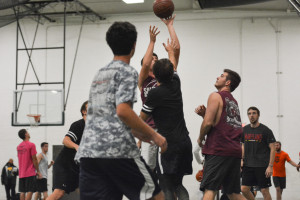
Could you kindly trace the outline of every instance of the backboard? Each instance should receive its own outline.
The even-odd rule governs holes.
[[[30,122],[27,115],[40,115],[39,126],[57,126],[64,125],[64,91],[61,89],[41,89],[37,90],[18,90],[14,91],[13,96],[14,105],[13,103],[12,126],[31,126]]]

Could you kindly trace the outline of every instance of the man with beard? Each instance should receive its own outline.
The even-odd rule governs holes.
[[[254,197],[250,190],[251,186],[258,186],[265,200],[271,200],[271,196],[269,190],[270,185],[271,187],[271,182],[270,178],[273,172],[273,166],[275,155],[275,139],[272,131],[268,127],[263,124],[259,122],[260,112],[258,108],[254,107],[250,107],[247,111],[247,114],[251,125],[246,125],[243,130],[242,140],[243,158],[242,162],[243,164],[242,186],[241,189],[244,196],[249,200],[254,200]]]
[[[276,192],[277,200],[281,200],[282,198],[282,193],[284,188],[286,188],[286,178],[285,163],[286,161],[290,163],[290,164],[296,168],[300,166],[298,165],[293,161],[291,159],[287,153],[281,150],[281,143],[280,141],[276,141],[275,143],[275,147],[276,151],[274,164],[273,169],[273,182],[276,189]]]
[[[201,105],[196,108],[196,113],[204,118],[201,127],[199,137],[197,141],[202,148],[202,152],[205,156],[203,179],[200,188],[204,193],[203,200],[213,200],[218,190],[223,186],[224,193],[231,199],[241,200],[246,199],[239,193],[241,192],[240,183],[240,170],[242,151],[240,143],[242,132],[242,125],[237,101],[235,99],[231,93],[237,88],[241,80],[239,74],[226,68],[223,73],[218,77],[215,86],[219,92],[214,92],[209,96],[206,109],[204,105]]]

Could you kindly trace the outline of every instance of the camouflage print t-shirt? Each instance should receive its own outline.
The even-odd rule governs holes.
[[[134,68],[121,61],[113,61],[99,70],[93,80],[90,91],[88,106],[88,110],[85,128],[79,148],[75,158],[78,162],[80,158],[135,158],[139,157],[139,152],[134,138],[129,127],[122,122],[117,115],[116,108],[119,104],[128,102],[133,105],[136,99],[136,90],[138,78],[138,73]]]

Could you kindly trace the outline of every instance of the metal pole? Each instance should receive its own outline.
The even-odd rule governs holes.
[[[74,57],[72,69],[69,83],[67,95],[65,103],[65,107],[66,107],[69,95],[71,84],[74,70],[77,56],[79,45],[81,37],[82,30],[84,22],[85,16],[83,16],[82,19],[82,21],[79,33],[77,44],[75,52],[75,56]]]
[[[63,29],[64,27],[63,36],[63,48],[64,46],[63,51],[63,89],[65,92],[65,54],[66,48],[65,50],[66,46],[65,48],[66,42],[66,9],[67,3],[65,0],[64,5],[64,25]],[[66,107],[65,102],[65,96],[64,97],[64,102],[63,100],[64,109],[64,111]],[[65,93],[63,94],[65,95]]]

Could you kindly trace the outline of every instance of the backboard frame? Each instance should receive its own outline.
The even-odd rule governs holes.
[[[63,101],[64,103],[64,90],[62,89],[32,89],[30,90],[14,90],[13,95],[13,111],[11,117],[11,125],[14,126],[31,126],[30,122],[28,120],[28,123],[22,123],[18,122],[17,118],[18,116],[17,112],[19,111],[15,108],[17,108],[18,100],[17,95],[18,93],[35,92],[54,92],[52,91],[60,92],[61,94],[61,99],[60,101],[62,102],[60,106],[59,105],[61,112],[61,121],[57,123],[58,122],[42,122],[37,125],[40,126],[63,126],[65,123],[65,119],[64,106]],[[36,113],[34,114],[38,114],[40,113]],[[31,113],[26,113],[29,114]]]

